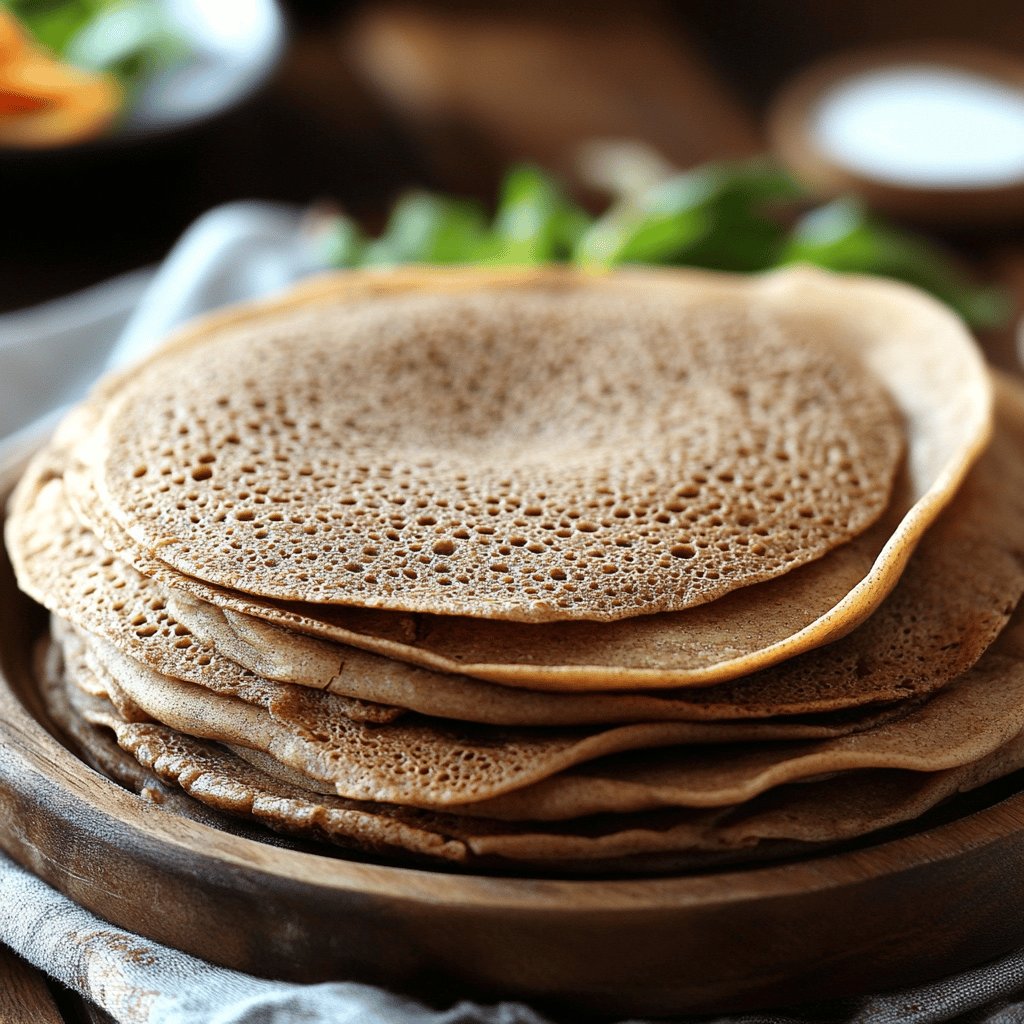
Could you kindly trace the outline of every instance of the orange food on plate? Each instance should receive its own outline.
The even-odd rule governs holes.
[[[122,93],[116,81],[109,76],[95,74],[61,63],[28,36],[12,15],[0,11],[0,145],[31,147],[53,146],[82,141],[101,135],[112,122],[121,107]]]

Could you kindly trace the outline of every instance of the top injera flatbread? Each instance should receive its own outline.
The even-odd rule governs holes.
[[[80,517],[99,535],[105,545],[147,575],[227,609],[260,617],[301,631],[450,672],[460,672],[513,685],[551,689],[699,685],[739,676],[839,637],[869,614],[894,584],[920,534],[954,487],[984,438],[985,404],[975,385],[977,354],[942,333],[948,314],[936,311],[928,300],[884,282],[845,281],[848,286],[863,290],[865,305],[878,304],[878,315],[907,319],[906,303],[921,303],[920,317],[937,316],[940,323],[931,324],[938,350],[921,365],[892,364],[894,389],[903,414],[910,443],[905,478],[906,493],[889,510],[893,517],[820,560],[775,580],[737,591],[708,607],[631,619],[619,625],[578,623],[544,627],[443,616],[391,614],[368,609],[287,604],[218,587],[177,572],[130,539],[91,493],[92,477],[72,464],[68,472],[69,494]],[[93,404],[80,407],[61,432],[67,448],[81,435],[90,436],[100,406],[116,388],[116,380],[101,390]],[[801,271],[805,292],[827,294],[829,277]],[[195,330],[181,338],[180,348],[194,343]],[[790,273],[778,285],[792,288],[798,283]],[[342,288],[341,279],[331,279],[321,289]],[[237,323],[245,311],[229,314],[227,324]],[[881,359],[883,353],[867,347],[864,355]],[[438,288],[449,276],[441,273],[433,281]],[[963,392],[956,392],[961,377],[968,384]],[[400,275],[395,287],[411,285]]]
[[[31,504],[30,480],[43,472],[64,477],[67,495],[80,522],[101,538],[104,546],[147,576],[168,586],[168,594],[184,594],[234,613],[281,623],[309,634],[348,642],[415,662],[435,663],[447,671],[458,670],[469,645],[487,647],[489,657],[536,659],[540,651],[567,660],[605,659],[608,664],[596,670],[596,676],[609,668],[617,678],[622,671],[647,678],[654,655],[668,673],[684,682],[735,674],[742,664],[780,657],[786,650],[801,649],[849,630],[858,620],[843,617],[850,609],[841,603],[871,572],[873,565],[919,494],[904,466],[898,475],[890,507],[871,528],[830,553],[775,580],[742,588],[710,604],[687,610],[601,623],[517,624],[504,621],[405,614],[339,606],[288,604],[241,594],[181,574],[133,543],[97,502],[87,474],[69,460],[61,438],[88,432],[91,407],[79,408],[29,474],[12,514],[19,518]],[[265,674],[286,672],[297,645],[284,644],[267,655],[278,665]],[[433,651],[436,625],[442,650]],[[858,614],[866,614],[873,606],[866,602]],[[451,652],[443,638],[450,633]],[[646,667],[628,668],[642,660]],[[422,641],[421,650],[408,650]]]
[[[102,549],[61,500],[60,461],[51,467],[43,454],[24,479],[7,535],[21,585],[59,614],[106,638],[159,670],[207,684],[202,663],[221,662],[218,652],[246,662],[259,676],[274,674],[346,695],[410,708],[429,715],[504,725],[557,725],[631,721],[744,719],[814,713],[927,694],[973,664],[1001,628],[1024,587],[1024,418],[1016,390],[1000,385],[999,427],[994,441],[954,501],[926,537],[889,602],[860,629],[838,643],[739,681],[708,688],[657,694],[547,694],[514,689],[413,667],[353,649],[319,645],[261,622],[203,606],[198,616],[180,615],[179,602],[157,593],[151,583]]]
[[[592,277],[554,271],[511,277],[504,288],[467,286],[465,293],[324,304],[275,314],[263,306],[250,324],[210,331],[199,343],[168,349],[137,370],[110,401],[88,453],[100,499],[131,537],[173,567],[201,579],[267,597],[517,620],[608,619],[696,605],[809,562],[865,529],[884,509],[902,448],[896,409],[862,356],[865,320],[838,280],[827,290],[843,296],[814,319],[800,290],[781,288],[779,279],[719,278],[713,286],[689,273]],[[884,328],[898,364],[915,337],[889,318]],[[987,386],[981,374],[973,426],[984,431]],[[961,331],[949,316],[945,334]]]
[[[264,675],[438,715],[468,720],[526,724],[677,718],[740,718],[813,713],[928,694],[971,666],[994,639],[1019,599],[1024,585],[1024,408],[1019,387],[1000,382],[996,435],[958,493],[920,543],[896,589],[866,623],[833,644],[740,679],[710,687],[647,694],[541,693],[489,684],[465,676],[447,675],[316,640],[166,589],[168,605],[185,625],[224,653]],[[663,652],[664,635],[647,631],[654,618],[602,625],[594,641],[599,652],[602,632],[632,633],[635,645],[646,639],[656,657]],[[523,637],[532,629],[557,652],[558,633],[595,630],[588,624],[522,626],[505,623],[500,627]],[[460,629],[460,623],[435,617],[423,635],[433,650]]]

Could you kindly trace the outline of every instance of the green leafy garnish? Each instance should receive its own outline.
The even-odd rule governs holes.
[[[536,265],[567,260],[592,221],[587,213],[569,199],[557,181],[535,167],[524,165],[511,168],[503,183],[496,213],[489,219],[480,203],[421,191],[408,192],[398,199],[379,238],[367,239],[352,219],[339,213],[321,236],[321,256],[331,265],[341,267],[386,267],[410,264]]]
[[[564,190],[556,180],[534,166],[523,165],[511,168],[502,185],[498,207],[481,255],[481,261],[493,264],[532,265],[563,261],[568,258],[590,225],[590,217],[583,209],[568,199]]]
[[[325,260],[335,266],[393,266],[405,263],[446,263],[525,266],[568,262],[584,268],[606,269],[626,264],[691,266],[738,272],[754,272],[802,262],[837,271],[871,274],[904,280],[936,295],[977,328],[1003,323],[1010,311],[1007,297],[997,289],[975,285],[940,246],[867,212],[857,200],[841,199],[807,212],[809,198],[794,179],[770,159],[711,164],[669,177],[643,189],[621,193],[594,219],[572,201],[554,178],[534,166],[513,166],[502,183],[496,212],[489,221],[479,204],[420,191],[399,199],[381,237],[367,242],[352,221],[342,217],[327,235]]]
[[[0,0],[0,9],[9,10],[37,41],[58,55],[63,56],[69,42],[103,7],[103,0]]]
[[[361,265],[383,267],[414,263],[450,264],[474,261],[487,231],[487,219],[482,207],[470,201],[445,197],[423,192],[413,192],[402,197],[395,205],[383,234],[362,249]]]
[[[184,57],[187,51],[183,41],[168,22],[163,6],[155,0],[112,0],[98,9],[92,18],[82,25],[68,41],[63,54],[68,61],[80,67],[114,74],[128,90],[146,77]]]
[[[318,239],[321,259],[330,266],[341,268],[349,268],[362,265],[367,241],[357,223],[349,216],[342,214],[335,214],[318,230]]]
[[[608,268],[624,263],[669,264],[683,260],[688,249],[705,237],[711,229],[710,205],[714,195],[713,185],[706,178],[694,175],[672,179],[645,192],[622,200],[597,219],[579,241],[573,253],[573,262],[581,266]]]
[[[871,215],[858,200],[843,198],[810,212],[796,224],[782,256],[781,263],[809,263],[839,272],[874,274],[907,282],[929,292],[953,308],[969,323],[977,327],[991,327],[1005,321],[1010,312],[1009,300],[999,289],[975,286],[945,253],[922,237],[892,226]]]
[[[71,64],[85,69],[114,75],[129,95],[149,75],[176,62],[187,53],[185,43],[169,24],[164,6],[156,0],[0,0],[0,7],[10,10],[37,41]]]

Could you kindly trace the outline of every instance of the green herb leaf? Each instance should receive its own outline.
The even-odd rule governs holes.
[[[362,264],[367,243],[359,227],[352,218],[342,214],[334,215],[328,224],[319,230],[317,240],[319,257],[328,265],[340,268],[352,268]]]
[[[483,210],[473,202],[444,197],[425,192],[411,192],[400,198],[394,207],[384,234],[366,247],[363,253],[363,265],[382,267],[413,263],[453,264],[474,262],[482,249],[487,233],[487,222]]]
[[[802,261],[836,271],[872,274],[900,279],[930,292],[978,328],[1003,323],[1011,311],[1007,296],[996,288],[977,286],[940,247],[869,214],[857,200],[843,198],[810,212],[787,231],[784,213],[807,196],[795,180],[770,159],[713,163],[670,177],[642,191],[623,194],[594,220],[568,198],[558,181],[529,164],[511,168],[504,180],[492,225],[476,203],[421,192],[408,194],[397,202],[383,236],[367,243],[353,223],[339,224],[330,261],[337,266],[393,266],[405,263],[480,263],[488,265],[531,265],[567,261],[586,268],[609,268],[624,264],[686,265],[737,272],[755,272]]]
[[[761,159],[743,162],[710,164],[665,180],[644,192],[624,198],[598,219],[581,241],[573,257],[581,265],[610,267],[620,263],[684,264],[734,270],[758,270],[772,265],[782,245],[783,231],[768,214],[768,207],[796,199],[803,193],[793,179],[772,162]]]
[[[537,265],[566,259],[590,224],[590,218],[584,210],[569,200],[562,187],[555,179],[538,168],[530,165],[521,165],[512,168],[506,175],[501,189],[498,207],[482,261],[494,265]]]
[[[187,53],[185,45],[169,23],[162,5],[154,0],[116,0],[105,4],[67,40],[63,53],[69,61],[79,67],[115,75],[128,90],[134,89],[148,75],[172,64]]]
[[[33,38],[57,55],[62,56],[70,39],[93,17],[95,13],[91,4],[77,0],[0,0],[0,9],[8,9],[28,31]]]
[[[7,9],[21,22],[35,39],[58,56],[79,67],[115,75],[128,93],[134,90],[146,76],[181,59],[187,52],[186,44],[168,22],[164,6],[155,0],[0,0],[0,9]]]
[[[806,191],[791,175],[772,159],[763,156],[742,161],[718,162],[705,165],[701,171],[713,179],[719,196],[741,201],[748,210],[764,209],[773,205],[792,202],[806,198]]]
[[[594,222],[580,239],[573,253],[573,262],[585,267],[609,268],[622,263],[664,263],[676,260],[706,234],[712,224],[708,208],[716,186],[707,176],[694,173],[673,178],[641,194],[618,202]]]
[[[1004,321],[1009,312],[1009,299],[997,289],[975,285],[941,249],[918,235],[889,225],[871,215],[859,201],[844,197],[811,212],[797,223],[779,261],[784,264],[802,262],[841,272],[874,274],[904,281],[928,291],[957,311],[971,325],[977,327],[994,326]]]

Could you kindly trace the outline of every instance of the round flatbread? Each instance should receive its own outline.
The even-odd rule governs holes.
[[[63,497],[61,477],[51,475],[40,461],[32,472],[39,471],[30,514],[20,516],[13,549],[21,585],[54,613],[53,630],[63,641],[67,622],[159,673],[196,684],[266,709],[282,721],[310,720],[310,716],[381,723],[395,720],[407,705],[427,714],[492,725],[576,725],[696,719],[693,729],[678,734],[679,741],[705,743],[828,737],[857,731],[904,712],[903,703],[841,714],[760,721],[751,713],[723,714],[719,726],[686,701],[650,695],[536,695],[428,671],[349,648],[345,656],[348,669],[343,680],[331,681],[333,669],[320,679],[316,671],[324,659],[290,657],[289,666],[300,669],[301,685],[293,685],[266,677],[255,662],[244,665],[230,655],[237,652],[203,628],[205,620],[222,615],[214,606],[203,605],[199,615],[179,615],[179,603],[126,563],[108,553],[75,518]],[[342,691],[360,687],[396,697],[411,696],[411,705],[360,699]],[[283,653],[290,634],[281,637]],[[747,719],[730,725],[728,718]]]
[[[251,670],[241,682],[266,686],[270,678],[328,690],[378,705],[350,710],[353,718],[392,713],[384,705],[405,707],[429,715],[500,725],[578,725],[635,721],[755,719],[783,715],[811,715],[926,695],[971,666],[1003,626],[1024,588],[1024,565],[1019,556],[1024,508],[1024,410],[1018,386],[1000,381],[998,434],[954,501],[925,537],[893,595],[867,623],[840,642],[735,682],[677,692],[641,693],[542,693],[485,683],[466,676],[433,671],[347,647],[338,647],[157,585],[105,550],[67,505],[61,475],[64,463],[58,446],[40,455],[22,481],[8,527],[8,543],[22,587],[61,616],[106,639],[159,672],[214,687],[223,673],[228,691],[240,684],[238,662]],[[662,658],[668,672],[680,643],[688,642],[681,621],[668,630],[670,616],[655,616],[601,627],[621,635],[626,654],[648,644],[647,658]],[[436,625],[401,643],[384,627],[374,637],[412,658],[422,646],[431,655],[447,621],[435,618]],[[502,623],[502,630],[532,629],[548,639],[549,651],[562,652],[552,626],[525,627]],[[582,624],[562,624],[558,630],[592,629]]]
[[[735,277],[708,289],[686,273],[596,278],[555,270],[474,288],[468,271],[463,293],[317,305],[307,311],[271,312],[158,355],[123,383],[103,414],[87,455],[101,501],[130,536],[171,566],[198,578],[265,597],[518,620],[609,619],[697,605],[813,560],[867,528],[884,509],[902,450],[897,409],[839,324],[824,332],[782,301],[778,290]]]
[[[657,693],[545,693],[490,684],[463,675],[445,674],[315,639],[191,597],[173,588],[163,588],[169,607],[183,624],[226,655],[267,676],[402,706],[430,715],[501,724],[576,724],[651,719],[737,719],[826,712],[926,696],[970,667],[999,633],[1024,590],[1024,457],[1024,405],[1019,388],[1000,383],[997,434],[955,498],[922,540],[895,590],[867,622],[835,643],[731,682]],[[486,624],[480,628],[514,631],[523,656],[554,658],[571,647],[589,657],[621,649],[666,665],[690,639],[681,624],[669,631],[666,615],[617,623],[541,625]],[[415,641],[432,651],[445,649],[445,641],[478,625],[467,620],[452,622],[434,617]],[[466,648],[454,642],[453,649],[460,663]],[[534,630],[534,649],[526,644]],[[582,645],[589,636],[591,654]]]
[[[894,585],[919,537],[954,491],[985,438],[989,386],[976,352],[958,327],[951,335],[946,313],[916,294],[884,282],[844,281],[858,292],[870,320],[890,321],[909,333],[916,327],[920,344],[935,342],[940,349],[918,366],[894,359],[889,370],[910,443],[906,472],[885,521],[823,558],[772,581],[743,588],[708,605],[681,612],[632,618],[619,623],[527,625],[454,616],[404,615],[365,609],[276,602],[213,585],[176,571],[131,540],[94,497],[91,474],[73,463],[67,474],[70,497],[78,515],[115,552],[148,576],[224,609],[429,667],[534,689],[608,689],[705,685],[740,676],[840,637],[869,615]],[[800,285],[822,305],[832,279],[810,273],[775,281],[782,292]],[[67,435],[91,437],[104,391],[95,405],[82,408]],[[868,359],[884,362],[885,347],[868,336],[855,342]],[[197,344],[196,337],[187,334],[180,346]]]

